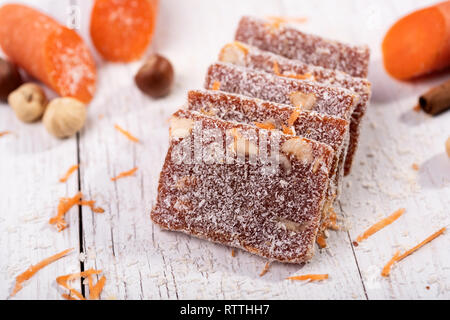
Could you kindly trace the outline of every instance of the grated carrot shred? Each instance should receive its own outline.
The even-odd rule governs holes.
[[[129,132],[120,127],[119,125],[115,124],[114,127],[117,130],[127,137],[130,140],[134,142],[139,142],[139,139],[134,136]]]
[[[89,277],[90,281],[90,288],[91,286],[90,292],[89,299],[92,300],[98,299],[103,289],[104,285],[106,281],[106,277],[104,276],[103,275],[93,287],[92,286],[92,277]]]
[[[273,71],[275,75],[280,76],[281,76],[280,67],[279,69],[279,65],[276,60],[275,62],[274,60],[273,65]]]
[[[234,247],[231,251],[231,256],[233,257],[237,256],[236,255]]]
[[[50,218],[49,223],[51,224],[55,224],[57,228],[58,233],[67,228],[67,223],[64,218],[65,214],[75,205],[83,205],[91,207],[92,211],[98,213],[102,213],[105,211],[101,208],[93,206],[96,202],[92,200],[86,201],[82,200],[82,194],[83,193],[79,192],[71,198],[60,198],[60,200],[57,209],[57,213],[55,217]]]
[[[261,277],[263,276],[269,271],[271,262],[269,260],[265,265],[259,276]]]
[[[218,81],[214,81],[212,86],[211,89],[212,90],[220,90],[221,83]]]
[[[121,178],[133,175],[138,169],[138,167],[136,167],[132,169],[124,172],[122,172],[118,175],[115,177],[111,178],[111,181],[115,181]]]
[[[288,127],[284,125],[282,125],[282,130],[284,134],[289,135],[294,135],[293,129],[290,127]]]
[[[389,216],[381,220],[370,227],[362,234],[358,236],[356,240],[357,242],[361,242],[380,230],[389,225],[395,221],[401,216],[402,216],[406,209],[402,208],[396,211]]]
[[[68,179],[72,174],[74,172],[79,168],[79,165],[74,165],[70,167],[66,173],[59,181],[62,182],[62,183],[67,181]]]
[[[263,129],[272,130],[276,128],[276,127],[273,123],[269,122],[264,123],[254,122],[254,125],[259,128]]]
[[[57,277],[56,280],[57,284],[69,290],[69,294],[63,295],[66,299],[75,300],[86,300],[84,296],[77,290],[70,286],[68,282],[80,278],[89,278],[93,275],[99,274],[103,271],[101,270],[88,269],[88,270],[82,272],[65,275]],[[97,290],[99,295],[100,293],[106,280],[106,278]],[[92,285],[92,280],[90,280],[90,288]],[[96,288],[93,286],[93,290]]]
[[[298,118],[301,113],[301,108],[296,108],[291,114],[288,120],[288,125],[289,127],[293,126],[293,125]]]
[[[446,227],[444,227],[439,230],[431,235],[421,242],[412,248],[408,250],[406,250],[403,254],[399,254],[398,250],[394,256],[384,267],[382,271],[381,275],[385,277],[389,276],[390,270],[392,265],[396,262],[398,262],[402,260],[413,253],[426,244],[430,242],[436,238],[441,235],[446,231]]]
[[[327,245],[326,238],[324,236],[320,235],[318,235],[316,241],[317,243],[321,249],[326,247]]]
[[[389,276],[390,271],[392,266],[397,260],[400,255],[400,251],[396,251],[394,255],[383,268],[381,274],[384,278],[385,277]]]
[[[277,61],[274,61],[273,64],[273,71],[275,75],[279,76],[284,77],[301,80],[309,79],[310,80],[315,80],[313,75],[309,73],[301,74],[283,74],[281,73],[279,65]]]
[[[417,163],[413,163],[412,165],[412,169],[416,171],[418,171],[420,168],[418,164]]]
[[[287,280],[292,280],[303,281],[307,280],[312,281],[321,281],[329,278],[328,274],[305,274],[307,275],[303,275],[288,277]]]
[[[0,132],[0,137],[13,133],[10,131],[2,131],[4,132]]]
[[[70,248],[58,253],[43,260],[36,264],[31,266],[24,272],[20,274],[16,277],[16,282],[13,290],[11,294],[11,296],[13,296],[19,291],[23,288],[22,284],[33,276],[40,270],[50,264],[63,257],[69,253],[74,249]]]

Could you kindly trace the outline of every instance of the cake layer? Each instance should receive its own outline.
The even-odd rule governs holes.
[[[159,180],[157,202],[151,214],[152,220],[163,228],[175,231],[181,231],[200,238],[240,248],[272,260],[294,263],[305,262],[311,258],[329,183],[329,172],[332,166],[334,152],[329,146],[306,138],[286,135],[277,130],[267,130],[244,124],[222,120],[187,110],[180,110],[171,118],[170,145]]]
[[[351,76],[338,70],[327,69],[302,62],[298,60],[292,60],[270,52],[261,50],[255,47],[237,41],[228,44],[223,47],[219,55],[219,61],[233,64],[257,70],[273,73],[277,75],[295,79],[304,79],[321,83],[332,86],[342,87],[350,90],[358,94],[360,99],[353,112],[350,125],[350,137],[348,155],[345,165],[345,174],[349,173],[354,155],[358,144],[361,120],[365,114],[370,97],[370,83],[367,79]]]
[[[302,61],[306,63],[324,67],[324,68],[340,70],[353,76],[366,78],[368,74],[368,69],[370,53],[368,46],[354,46],[339,42],[330,40],[314,35],[304,33],[289,25],[268,19],[261,19],[248,16],[241,18],[235,36],[235,40],[252,45],[266,51],[269,51],[288,58]]]

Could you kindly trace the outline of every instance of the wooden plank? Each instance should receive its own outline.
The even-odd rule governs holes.
[[[366,298],[348,238],[347,233],[332,233],[329,241],[331,248],[318,253],[311,263],[305,266],[274,264],[264,277],[258,277],[267,261],[244,252],[238,252],[235,258],[231,257],[231,249],[181,234],[162,231],[150,221],[149,214],[156,197],[157,181],[167,147],[168,133],[167,118],[184,103],[187,88],[202,87],[204,74],[208,64],[216,59],[220,47],[225,43],[232,40],[238,20],[244,14],[251,13],[264,16],[285,14],[275,1],[266,1],[262,7],[258,1],[234,1],[220,2],[191,1],[187,3],[176,1],[164,1],[161,5],[158,33],[152,48],[168,56],[174,64],[177,75],[177,82],[171,96],[160,100],[152,100],[143,96],[136,88],[133,82],[133,75],[139,64],[121,65],[104,63],[100,72],[99,87],[96,98],[90,107],[90,119],[81,137],[80,151],[81,161],[84,165],[81,170],[82,190],[106,209],[106,213],[101,215],[93,214],[83,215],[83,228],[86,253],[92,252],[86,263],[86,268],[93,267],[104,269],[108,278],[102,298],[136,299],[255,298],[299,299],[304,298]],[[320,283],[304,284],[285,280],[290,274],[311,273],[330,273],[330,280]],[[113,128],[115,122],[141,139],[139,144],[131,142]],[[109,178],[136,166],[140,167],[135,176],[111,182]]]
[[[76,248],[73,253],[38,272],[14,298],[23,299],[60,299],[62,291],[56,288],[55,276],[80,271],[79,247],[78,211],[75,207],[66,215],[70,227],[59,234],[48,222],[49,218],[55,215],[59,197],[72,196],[79,190],[76,172],[66,183],[60,183],[59,178],[73,165],[77,163],[77,145],[75,137],[67,140],[57,140],[47,133],[41,122],[26,125],[16,118],[11,108],[6,104],[0,104],[0,131],[10,130],[12,134],[0,138],[0,207],[0,257],[0,295],[0,299],[8,298],[17,275],[41,260],[68,248]],[[38,6],[44,11],[55,17],[65,17],[68,1],[41,1]],[[21,1],[36,6],[35,1]],[[74,288],[80,288],[80,283],[74,283]],[[1,0],[0,5],[6,2]]]

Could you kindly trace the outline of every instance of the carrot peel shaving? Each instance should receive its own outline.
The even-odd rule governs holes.
[[[0,137],[5,136],[3,135],[11,134],[11,132],[9,131],[2,131],[4,132],[0,132]]]
[[[364,232],[364,233],[357,237],[356,242],[360,242],[366,239],[375,233],[394,222],[396,220],[401,216],[402,216],[406,209],[402,208],[401,208],[389,216],[381,220],[373,225]]]
[[[401,254],[400,254],[398,250],[394,255],[392,259],[383,267],[381,274],[384,278],[385,277],[389,276],[390,272],[390,270],[393,264],[402,260],[413,253],[426,244],[430,242],[442,234],[446,231],[446,228],[444,227],[431,235],[417,245]]]
[[[70,167],[66,173],[59,181],[62,182],[66,182],[68,179],[72,174],[74,172],[79,168],[79,165],[74,165]]]
[[[126,171],[121,173],[115,177],[111,178],[111,181],[115,181],[121,178],[133,175],[138,169],[138,167],[136,167],[128,171]]]
[[[134,142],[139,142],[139,139],[134,136],[129,132],[120,127],[119,125],[115,124],[114,127],[117,130],[127,137],[130,140]]]
[[[329,278],[328,274],[305,274],[307,275],[303,275],[288,277],[287,280],[292,280],[303,281],[307,280],[312,281],[321,281]]]
[[[20,274],[16,277],[16,282],[13,290],[11,294],[11,296],[13,296],[19,291],[23,288],[22,284],[33,276],[40,270],[50,264],[58,260],[63,257],[69,253],[74,249],[70,248],[56,254],[45,259],[41,261],[35,265],[30,266],[26,271]]]

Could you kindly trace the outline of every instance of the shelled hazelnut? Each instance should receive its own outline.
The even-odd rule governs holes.
[[[14,111],[16,115],[21,121],[26,122],[32,122],[37,120],[41,118],[45,110],[48,101],[47,100],[44,90],[38,85],[34,83],[25,83],[15,90],[9,94],[8,98],[8,102],[11,107]]]
[[[51,101],[48,105],[43,118],[43,122],[48,132],[58,138],[64,138],[72,136],[84,126],[86,115],[86,107],[83,103],[76,99],[68,97],[61,98],[57,98]]]
[[[0,58],[0,101],[6,101],[8,96],[12,91],[16,89],[22,84],[22,80],[18,71],[16,67],[11,63],[5,60]]]
[[[154,98],[157,98],[165,96],[170,92],[174,78],[174,71],[172,65],[169,60],[162,56],[157,54],[152,54],[139,70],[135,76],[135,82],[139,89],[148,95]]]

